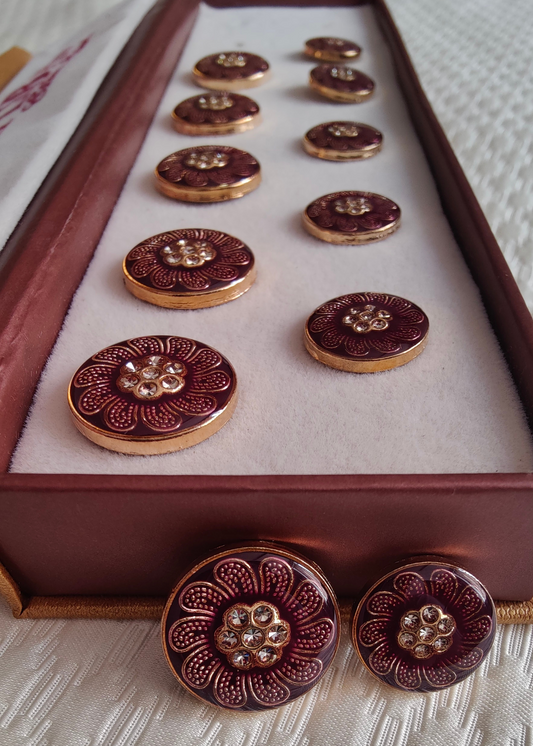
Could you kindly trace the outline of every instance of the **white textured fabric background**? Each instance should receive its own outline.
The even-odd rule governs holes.
[[[72,621],[15,621],[0,601],[0,746],[257,746],[530,746],[533,742],[533,626],[500,627],[493,650],[483,667],[464,683],[437,695],[394,694],[374,681],[357,662],[345,634],[332,671],[318,687],[294,705],[260,716],[223,715],[191,698],[175,683],[160,654],[158,626],[151,622]],[[388,0],[423,82],[527,297],[531,269],[530,231],[531,209],[531,131],[531,82],[531,1],[467,0]],[[17,0],[18,12],[34,27],[40,8],[57,6],[59,0]],[[110,0],[70,0],[69,7],[89,9],[111,4]],[[2,19],[9,2],[0,0]],[[504,127],[494,125],[498,117],[505,122]],[[46,25],[41,17],[44,44]],[[497,61],[505,57],[504,69]]]

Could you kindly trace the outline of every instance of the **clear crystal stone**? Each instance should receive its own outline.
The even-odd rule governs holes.
[[[388,327],[388,323],[384,320],[380,319],[375,319],[372,324],[373,328],[378,331],[386,329]]]
[[[144,398],[150,398],[154,397],[157,393],[158,388],[156,384],[151,382],[147,382],[145,383],[141,383],[137,390],[139,395]]]
[[[198,100],[198,104],[201,109],[217,111],[232,107],[233,105],[233,100],[225,94],[214,94],[207,96],[201,96]]]
[[[253,648],[257,647],[262,644],[264,640],[264,636],[262,631],[255,627],[250,627],[244,631],[242,635],[243,644],[247,647]]]
[[[233,631],[229,630],[225,630],[218,636],[218,642],[221,647],[225,649],[231,649],[235,647],[238,643],[238,636]]]
[[[172,254],[174,250],[172,247],[167,245],[161,249],[161,253],[164,254]]]
[[[179,379],[174,376],[169,375],[161,378],[160,383],[163,388],[170,391],[174,391],[180,388],[181,383]]]
[[[276,660],[277,656],[276,652],[273,648],[269,647],[264,647],[259,650],[256,655],[260,663],[264,665],[271,664]]]
[[[144,359],[145,365],[153,366],[157,366],[165,362],[166,358],[162,356],[158,355],[151,355]]]
[[[426,626],[419,629],[418,634],[419,639],[423,642],[431,642],[436,636],[436,632],[433,627]]]
[[[455,624],[453,619],[449,616],[445,616],[438,622],[437,627],[438,631],[443,634],[447,634],[451,632],[454,628]]]
[[[428,657],[431,653],[431,649],[428,645],[422,644],[417,644],[413,650],[414,654],[417,658],[424,658]]]
[[[273,625],[269,630],[267,635],[270,642],[277,645],[284,643],[287,639],[288,634],[287,630],[284,626],[280,625]]]
[[[138,371],[142,366],[142,362],[141,364],[140,361],[127,361],[122,367],[123,372],[125,373]]]
[[[360,322],[355,325],[355,331],[360,333],[364,333],[368,331],[370,329],[370,325],[366,322],[362,321],[364,322]]]
[[[337,125],[332,125],[328,127],[328,132],[335,137],[356,137],[359,133],[359,131],[355,125],[349,124],[341,124]]]
[[[188,255],[183,259],[183,263],[187,266],[196,266],[201,263],[201,259],[196,255]]]
[[[238,668],[247,668],[251,662],[251,658],[250,653],[244,650],[237,650],[232,654],[231,659],[232,663]]]
[[[244,67],[246,64],[246,59],[244,55],[237,53],[230,53],[228,54],[222,53],[218,55],[217,64],[226,67]]]
[[[166,373],[175,374],[180,374],[183,372],[184,368],[182,364],[178,362],[171,362],[166,365],[164,369]]]
[[[433,648],[436,652],[440,653],[446,651],[450,644],[449,638],[438,637],[433,644]]]
[[[373,317],[373,315],[372,311],[370,311],[364,310],[366,311],[362,311],[359,315],[359,318],[363,321],[372,321]]]
[[[352,81],[355,77],[354,71],[350,68],[342,66],[338,66],[331,69],[330,74],[333,78],[338,79],[344,81]]]
[[[402,618],[402,625],[404,629],[411,630],[415,630],[419,627],[420,623],[419,616],[417,612],[411,612],[407,614]]]
[[[401,646],[408,649],[413,647],[416,641],[416,639],[414,635],[408,632],[402,632],[399,637],[399,642]]]
[[[435,623],[439,619],[440,613],[438,608],[434,606],[427,606],[422,610],[421,615],[424,622],[431,624]]]
[[[161,372],[159,369],[153,366],[150,366],[143,369],[141,374],[144,379],[151,380],[155,380],[160,377]]]
[[[175,254],[171,254],[167,256],[166,255],[165,260],[166,262],[171,265],[176,265],[180,264],[181,260],[180,256]]]
[[[273,616],[272,610],[269,606],[265,605],[260,605],[254,610],[253,615],[255,621],[259,624],[263,625],[268,624],[272,620]]]
[[[239,608],[233,608],[228,614],[227,620],[229,624],[236,628],[241,628],[248,623],[248,616],[247,612],[243,609]]]
[[[130,374],[124,376],[120,378],[119,383],[123,388],[128,389],[132,388],[139,382],[139,378],[135,375]]]

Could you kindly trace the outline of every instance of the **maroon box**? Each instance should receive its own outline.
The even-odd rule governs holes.
[[[74,294],[97,245],[194,22],[199,0],[161,0],[142,22],[103,83],[83,121],[33,201],[2,254],[0,271],[0,410],[1,414],[0,459],[4,472],[0,477],[0,589],[18,616],[80,616],[141,617],[158,616],[178,574],[197,557],[223,542],[266,540],[288,544],[319,564],[340,596],[356,597],[368,581],[397,561],[417,555],[442,555],[480,577],[496,599],[514,599],[514,603],[499,603],[499,621],[533,621],[533,544],[533,477],[529,474],[279,476],[135,476],[6,474],[41,373]],[[431,169],[449,222],[483,298],[487,313],[508,363],[530,424],[533,420],[533,322],[482,211],[420,85],[402,41],[383,0],[376,0],[374,7],[395,62],[398,78],[411,116]],[[251,515],[242,509],[252,498],[256,509]],[[214,6],[246,4],[214,0]],[[438,508],[444,499],[448,508],[444,516]]]

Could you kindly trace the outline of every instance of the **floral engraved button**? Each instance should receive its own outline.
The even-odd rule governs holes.
[[[235,372],[228,360],[213,348],[191,339],[172,336],[146,336],[123,341],[102,350],[94,355],[77,370],[69,384],[68,403],[76,426],[88,439],[108,449],[128,454],[151,455],[180,450],[199,443],[214,434],[231,418],[237,404],[237,382]]]
[[[160,162],[155,170],[157,188],[165,195],[174,199],[190,202],[218,202],[242,197],[258,187],[261,180],[260,166],[254,157],[245,151],[233,147],[210,145],[184,149],[171,154]]]
[[[323,159],[337,161],[359,160],[371,157],[381,150],[383,137],[378,130],[368,125],[350,121],[336,121],[318,125],[307,132],[303,140],[304,148],[310,155]]]
[[[381,681],[399,689],[426,692],[437,691],[462,681],[481,665],[492,645],[496,626],[495,608],[491,598],[484,586],[468,572],[452,565],[435,561],[411,563],[386,575],[368,591],[357,607],[352,623],[352,641],[366,668]]]
[[[374,193],[355,191],[345,191],[325,195],[308,205],[303,214],[303,225],[310,234],[322,240],[335,244],[363,244],[375,242],[387,237],[400,227],[401,211],[398,205],[390,199]]]
[[[429,328],[428,318],[420,308],[409,301],[399,297],[382,293],[365,292],[342,296],[329,301],[316,309],[306,322],[304,340],[307,351],[317,360],[333,368],[354,373],[370,373],[388,370],[405,364],[417,357],[424,349],[427,343]]]
[[[311,87],[327,98],[341,103],[360,103],[365,101],[373,94],[375,85],[372,79],[363,73],[353,68],[338,64],[322,64],[311,70],[309,82]]]
[[[126,287],[137,298],[166,308],[189,309],[212,307],[233,300],[247,291],[254,282],[256,274],[254,256],[250,249],[238,239],[219,231],[204,229],[180,229],[150,237],[135,246],[124,259],[123,266]]]
[[[264,82],[269,73],[269,63],[260,56],[246,52],[231,51],[213,54],[203,58],[196,64],[193,70],[193,76],[197,84],[204,88],[227,91],[235,91],[258,86]]]
[[[243,711],[262,711],[289,703],[309,691],[324,676],[334,657],[338,644],[340,627],[339,612],[334,592],[318,567],[294,552],[273,545],[259,544],[224,549],[199,563],[181,578],[169,598],[162,618],[162,638],[165,655],[172,671],[183,686],[203,701],[222,708]]]
[[[172,113],[174,127],[178,132],[188,135],[210,135],[215,136],[243,132],[253,128],[262,121],[258,104],[248,97],[238,94],[225,91],[208,92],[186,99],[177,106]]]
[[[331,37],[318,37],[306,41],[305,46],[305,54],[310,57],[327,62],[339,62],[356,59],[361,54],[361,48],[354,42],[339,38]]]

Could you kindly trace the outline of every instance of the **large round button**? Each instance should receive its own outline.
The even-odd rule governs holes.
[[[360,103],[365,101],[373,94],[375,85],[371,78],[359,71],[343,65],[335,64],[323,64],[316,67],[311,71],[309,81],[311,87],[327,98],[342,103]]]
[[[452,565],[435,560],[408,564],[386,575],[367,592],[357,607],[352,623],[352,638],[354,646],[367,669],[382,682],[403,690],[427,692],[437,691],[462,681],[481,665],[492,645],[496,627],[496,612],[491,598],[484,586],[468,572]]]
[[[354,42],[339,38],[329,37],[318,37],[306,41],[305,46],[305,54],[310,57],[327,62],[340,62],[357,59],[361,52],[361,48]]]
[[[308,319],[305,326],[304,340],[306,348],[312,357],[330,367],[354,373],[369,373],[389,370],[405,364],[417,357],[424,349],[427,343],[429,328],[429,322],[425,313],[413,303],[400,297],[381,293],[364,292],[341,296],[319,306]]]
[[[261,120],[259,105],[248,97],[234,93],[226,92],[215,92],[213,93],[205,93],[186,99],[177,106],[172,113],[174,127],[178,132],[188,135],[209,135],[214,136],[238,133],[251,129],[258,125]]]
[[[303,214],[303,225],[310,234],[322,240],[335,244],[363,244],[375,242],[385,238],[397,230],[400,226],[401,214],[399,206],[390,199],[374,193],[357,191],[344,191],[326,195],[309,204]]]
[[[123,269],[127,289],[136,297],[159,306],[180,309],[190,309],[210,307],[222,304],[237,298],[250,288],[256,277],[254,257],[250,249],[238,239],[223,232],[206,229],[181,229],[156,235],[146,239],[131,250],[124,260]]]
[[[180,579],[169,598],[162,619],[163,648],[171,670],[183,686],[203,701],[223,708],[244,711],[261,711],[292,702],[315,686],[330,666],[338,645],[340,619],[334,592],[318,567],[294,552],[270,545],[251,544],[237,548],[223,549],[197,564]]]
[[[155,170],[157,187],[163,194],[174,199],[190,202],[218,202],[242,197],[258,187],[261,180],[260,165],[251,154],[233,147],[209,145],[189,148],[173,153],[162,160]]]
[[[76,371],[69,385],[68,400],[75,425],[88,439],[108,449],[128,454],[151,455],[180,450],[199,443],[214,434],[231,418],[237,404],[237,381],[235,372],[228,360],[213,348],[191,339],[172,336],[146,336],[123,341],[106,348],[95,354]]]
[[[196,64],[193,70],[193,75],[196,83],[202,87],[219,90],[234,91],[258,86],[264,82],[269,72],[269,63],[260,56],[246,52],[231,51],[213,54],[203,58]]]
[[[376,128],[358,122],[346,121],[337,121],[320,124],[314,127],[306,133],[303,142],[305,151],[315,157],[335,161],[346,161],[366,159],[376,154],[381,150],[383,138],[382,134]]]

